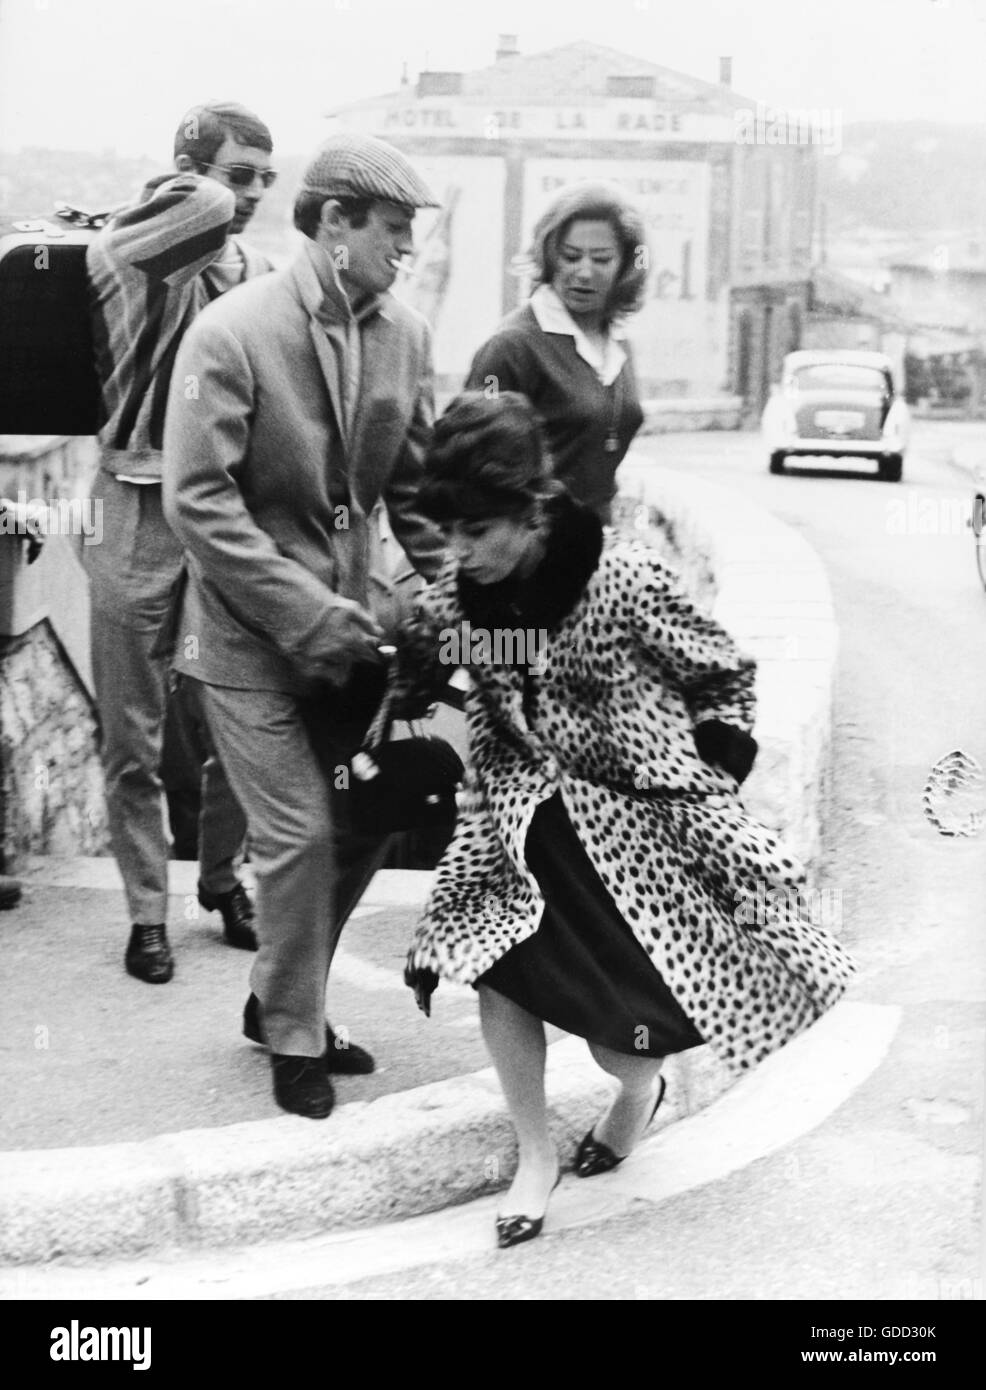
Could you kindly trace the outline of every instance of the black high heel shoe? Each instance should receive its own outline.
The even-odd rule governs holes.
[[[532,1217],[522,1214],[504,1216],[497,1216],[495,1222],[498,1248],[503,1249],[531,1240],[540,1234],[544,1221],[544,1214],[539,1217]],[[559,1185],[561,1180],[560,1170],[548,1198]]]
[[[607,1145],[595,1139],[591,1128],[581,1142],[576,1154],[575,1170],[578,1176],[585,1178],[614,1169],[622,1163],[628,1155],[618,1155]],[[666,1079],[661,1075],[657,1096],[647,1126],[652,1122],[664,1098],[666,1090]]]

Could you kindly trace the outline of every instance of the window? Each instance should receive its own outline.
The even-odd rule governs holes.
[[[848,364],[835,363],[806,366],[794,372],[793,383],[795,389],[803,391],[818,391],[823,390],[885,392],[889,385],[886,374],[878,368]]]

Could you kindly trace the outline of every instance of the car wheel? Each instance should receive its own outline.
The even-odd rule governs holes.
[[[894,454],[881,459],[879,463],[879,477],[885,481],[896,482],[902,481],[903,456],[899,454]]]
[[[976,560],[979,576],[984,588],[986,588],[986,515],[986,496],[977,493],[973,503],[972,526],[976,551]]]
[[[784,471],[784,467],[786,456],[783,451],[776,451],[771,453],[769,464],[769,472],[772,474],[780,474]]]

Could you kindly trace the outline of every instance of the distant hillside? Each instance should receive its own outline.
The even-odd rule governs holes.
[[[941,231],[986,232],[986,126],[954,125],[926,121],[898,122],[880,121],[854,124],[844,127],[840,155],[819,155],[820,195],[825,205],[830,243],[862,231],[883,231],[905,241]],[[42,215],[59,199],[97,210],[132,198],[148,177],[163,171],[151,160],[72,151],[24,150],[14,154],[0,153],[0,215]],[[282,177],[265,198],[250,229],[250,239],[269,254],[281,257],[291,248],[290,209],[305,158],[299,155],[274,157]]]
[[[25,149],[13,154],[4,151],[0,156],[0,209],[5,217],[39,215],[50,212],[55,201],[63,201],[98,212],[125,200],[149,178],[162,171],[148,159],[118,157],[112,154],[41,149]]]
[[[955,125],[926,121],[899,122],[881,121],[848,125],[844,128],[841,154],[820,156],[820,195],[826,204],[829,235],[834,237],[864,228],[882,229],[906,237],[920,237],[944,229],[968,231],[986,228],[986,125]]]
[[[39,216],[51,213],[55,202],[62,201],[93,211],[102,211],[135,198],[147,179],[165,171],[153,160],[87,152],[38,149],[26,149],[16,153],[0,152],[0,215],[4,218]],[[305,160],[299,155],[274,160],[281,177],[263,200],[249,230],[249,239],[256,247],[276,259],[283,258],[292,245],[291,206]]]

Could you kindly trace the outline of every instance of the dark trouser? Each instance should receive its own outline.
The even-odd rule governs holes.
[[[177,677],[173,680],[167,703],[160,771],[160,775],[167,799],[169,821],[173,843],[172,857],[184,860],[198,860],[202,812],[202,790],[203,768],[213,750],[199,693],[192,684]]]
[[[160,486],[124,483],[102,472],[98,478],[104,515],[103,543],[87,549],[91,604],[91,655],[99,718],[109,826],[113,850],[123,879],[132,923],[151,925],[166,921],[170,848],[160,770],[168,687],[168,659],[155,650],[168,613],[172,587],[181,565],[181,548],[163,518]],[[199,842],[200,879],[213,895],[229,891],[237,883],[236,860],[242,850],[246,822],[219,761],[210,751],[202,770],[202,812]]]
[[[356,838],[345,833],[333,784],[356,747],[349,738],[327,736],[317,758],[298,697],[285,692],[235,689],[210,685],[201,687],[213,737],[233,789],[246,812],[252,865],[257,877],[256,924],[259,948],[251,974],[251,985],[261,1004],[264,1028],[272,1053],[317,1057],[325,1052],[325,1000],[327,977],[342,926],[386,856],[391,836]]]

